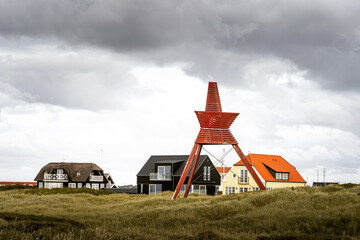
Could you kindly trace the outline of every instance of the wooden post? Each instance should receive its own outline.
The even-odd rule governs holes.
[[[185,197],[187,197],[189,191],[193,180],[194,175],[196,168],[200,155],[202,149],[202,145],[200,143],[199,145],[198,149],[197,154],[195,157],[195,158],[191,171],[188,181],[186,189],[184,196]]]
[[[176,199],[186,178],[190,167],[192,162],[193,162],[195,155],[199,147],[199,145],[195,143],[191,152],[191,154],[190,154],[185,167],[180,178],[176,188],[172,197],[172,200]]]
[[[264,185],[261,181],[260,179],[254,170],[251,165],[246,158],[242,151],[237,144],[233,144],[233,146],[235,150],[239,156],[240,158],[244,163],[246,167],[257,184],[261,190],[266,190],[266,189]]]

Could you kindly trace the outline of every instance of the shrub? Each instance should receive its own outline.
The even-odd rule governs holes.
[[[21,185],[15,184],[17,185],[10,185],[0,186],[0,191],[4,191],[16,189],[35,189],[36,187],[37,186],[25,185]]]
[[[114,194],[114,192],[107,190],[98,190],[86,188],[55,188],[51,189],[41,188],[36,188],[34,189],[30,189],[25,191],[25,194],[42,195],[61,194],[80,194],[84,193],[98,196],[103,195],[107,195]]]

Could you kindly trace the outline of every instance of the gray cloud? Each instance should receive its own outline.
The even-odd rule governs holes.
[[[4,37],[20,40],[25,37],[44,39],[63,42],[76,46],[93,46],[109,49],[159,63],[180,62],[192,63],[185,70],[204,79],[221,80],[228,84],[238,83],[242,79],[244,68],[249,61],[256,61],[260,59],[275,58],[293,63],[298,69],[307,71],[310,78],[316,80],[324,87],[337,90],[356,90],[360,88],[358,78],[360,70],[357,66],[360,61],[360,27],[358,23],[360,19],[360,3],[356,1],[339,2],[317,1],[301,2],[277,1],[266,2],[231,1],[223,2],[195,1],[42,1],[1,1],[0,16],[0,34]]]

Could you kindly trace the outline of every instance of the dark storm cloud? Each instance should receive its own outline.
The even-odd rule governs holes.
[[[14,0],[16,1],[1,1],[0,14],[0,34],[5,37],[16,38],[26,37],[56,40],[79,46],[95,46],[133,55],[160,63],[179,62],[189,62],[193,64],[186,71],[204,78],[222,79],[230,83],[238,81],[247,62],[259,59],[274,58],[283,59],[292,63],[299,69],[307,71],[310,77],[318,81],[322,86],[333,89],[359,89],[360,64],[360,3],[356,1],[331,2],[327,1],[224,1],[150,1],[27,1]]]

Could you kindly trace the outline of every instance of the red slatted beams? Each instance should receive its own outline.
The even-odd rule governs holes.
[[[216,82],[209,82],[207,100],[205,111],[195,111],[195,112],[200,123],[200,131],[182,174],[173,195],[172,199],[176,199],[191,167],[191,172],[189,176],[187,187],[184,196],[187,196],[192,182],[196,167],[200,154],[203,145],[221,145],[225,144],[232,145],[250,173],[261,190],[266,190],[263,184],[239,147],[237,141],[233,136],[229,129],[231,125],[239,114],[240,113],[234,113],[222,112],[220,99]]]

